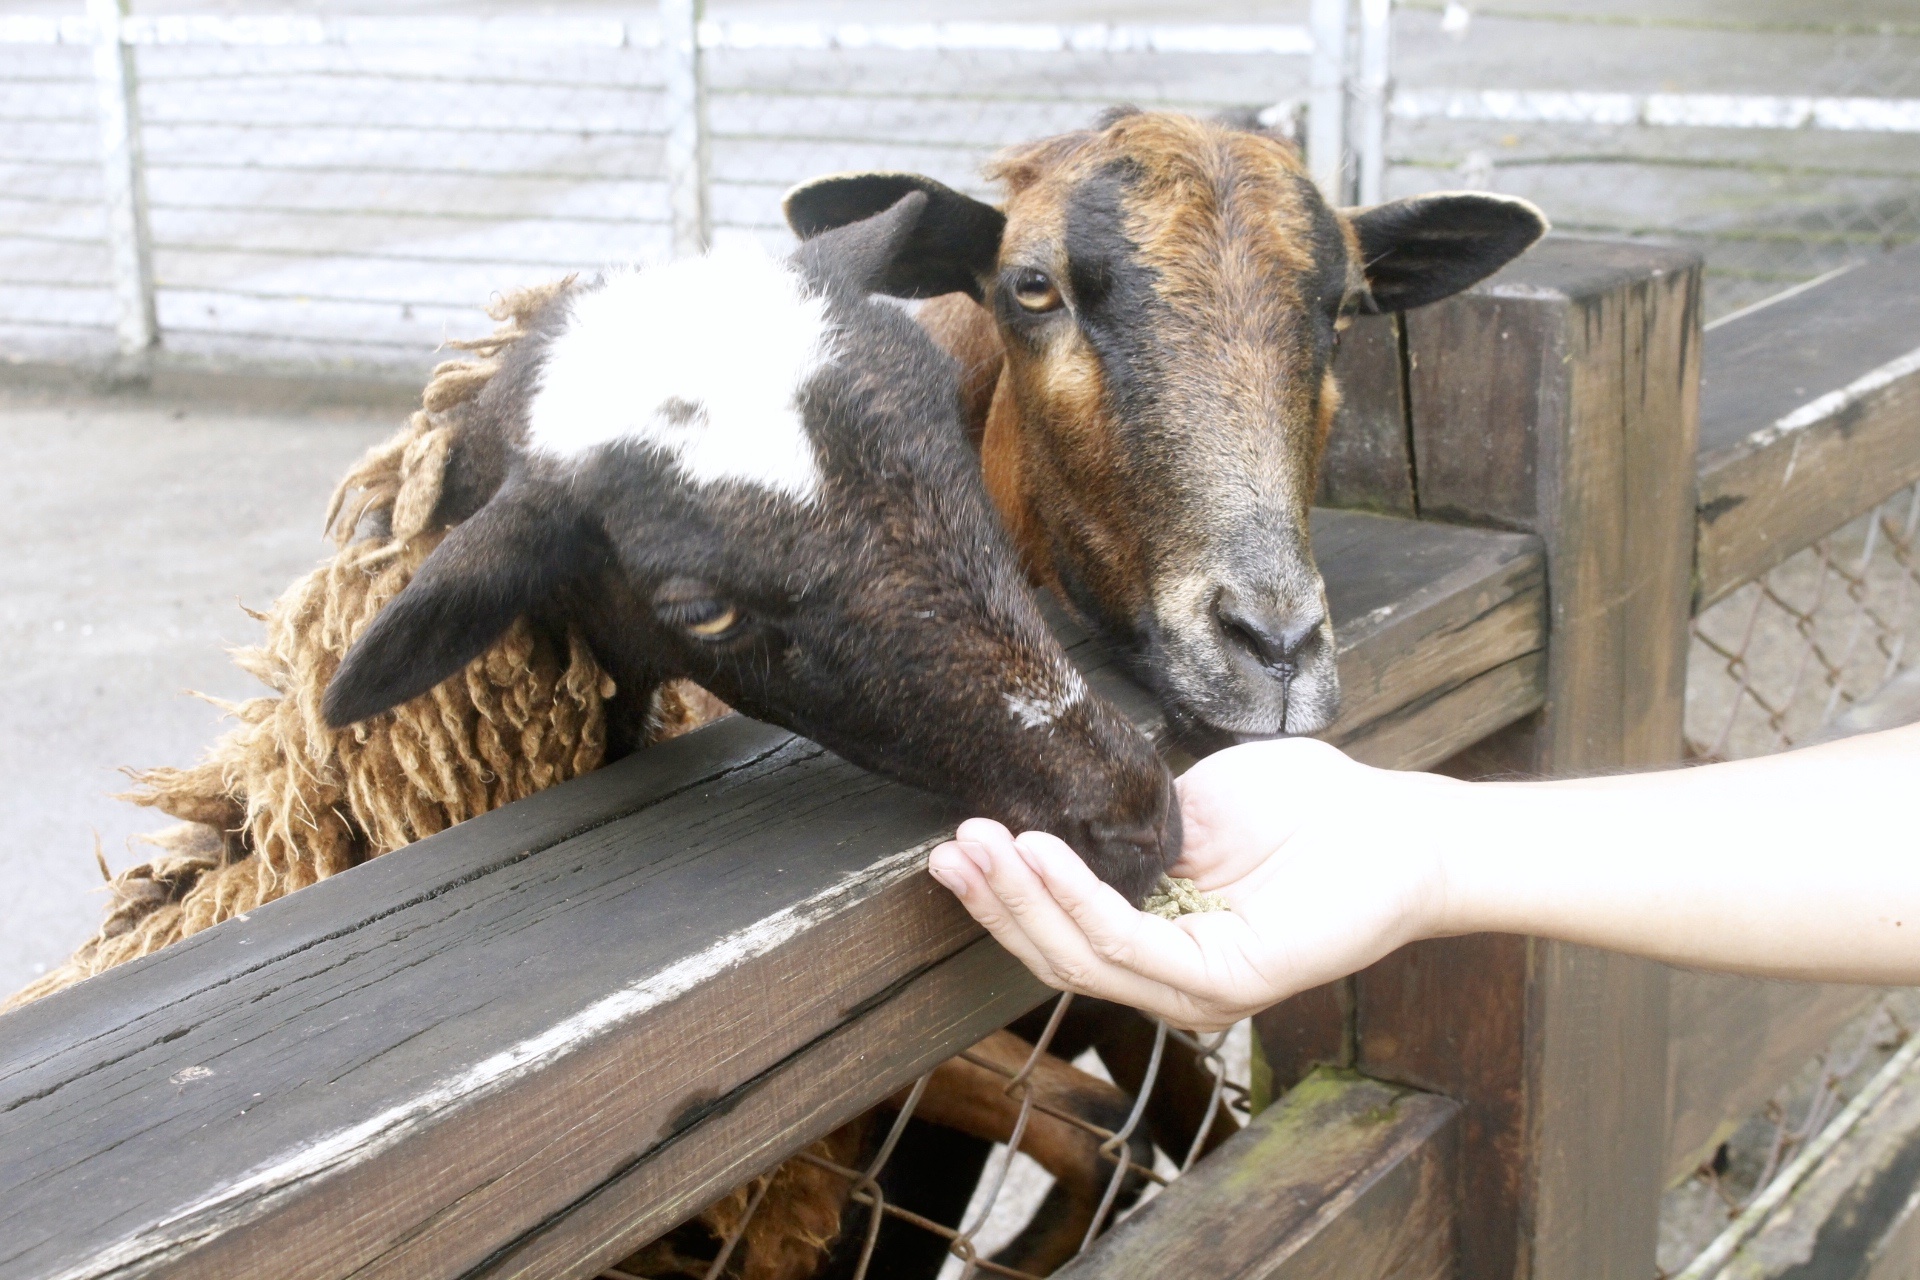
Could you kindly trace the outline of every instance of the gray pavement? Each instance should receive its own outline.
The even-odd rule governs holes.
[[[115,872],[145,858],[126,838],[167,824],[168,818],[109,798],[126,783],[117,767],[191,763],[220,727],[220,712],[185,692],[192,689],[235,700],[262,690],[226,658],[226,647],[253,642],[260,631],[238,603],[261,607],[326,552],[319,526],[331,485],[366,446],[394,430],[399,414],[332,410],[293,413],[197,407],[163,399],[55,396],[0,388],[0,655],[0,992],[9,992],[60,959],[95,928],[103,902],[93,851],[95,833]]]

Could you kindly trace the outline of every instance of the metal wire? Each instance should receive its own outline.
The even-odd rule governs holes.
[[[1070,1005],[1071,994],[1056,999],[1046,1025],[1018,1069],[969,1050],[958,1056],[973,1066],[1005,1077],[1007,1096],[1020,1099],[1020,1107],[1007,1143],[998,1147],[959,1223],[941,1223],[887,1200],[879,1182],[924,1095],[931,1077],[920,1077],[903,1100],[880,1147],[865,1167],[856,1169],[808,1151],[795,1158],[848,1181],[848,1201],[866,1211],[864,1224],[850,1220],[843,1230],[857,1232],[861,1245],[852,1280],[867,1280],[882,1226],[888,1221],[943,1240],[950,1257],[946,1276],[953,1280],[985,1275],[1017,1280],[1041,1280],[1038,1276],[993,1260],[1000,1241],[1011,1239],[1039,1207],[1047,1187],[1027,1181],[1015,1195],[1011,1171],[1035,1114],[1072,1126],[1097,1140],[1100,1158],[1113,1165],[1095,1218],[1081,1246],[1082,1252],[1107,1229],[1120,1193],[1130,1178],[1145,1189],[1127,1212],[1135,1211],[1196,1162],[1222,1109],[1231,1109],[1243,1120],[1251,1097],[1246,1063],[1229,1063],[1227,1053],[1233,1030],[1199,1038],[1159,1022],[1141,1087],[1120,1129],[1107,1129],[1080,1115],[1040,1100],[1029,1085],[1030,1077],[1046,1057]],[[1162,1067],[1169,1044],[1194,1053],[1214,1078],[1203,1122],[1187,1151],[1159,1154],[1153,1168],[1135,1161],[1131,1143],[1162,1080]],[[707,1271],[711,1280],[723,1274],[724,1260],[759,1204],[758,1197],[722,1247],[722,1258]],[[618,1271],[602,1272],[608,1280],[620,1280]]]
[[[1724,759],[1766,754],[1793,746],[1920,659],[1920,486],[1906,489],[1717,603],[1695,619],[1688,680],[1687,733],[1691,750],[1701,758]]]

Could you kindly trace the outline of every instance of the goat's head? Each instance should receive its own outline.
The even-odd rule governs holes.
[[[919,220],[927,198],[916,193],[882,213],[811,243],[786,264],[757,253],[721,254],[612,276],[558,293],[509,351],[461,427],[448,473],[460,520],[350,650],[325,694],[327,720],[344,726],[426,691],[483,651],[518,615],[531,614],[576,625],[628,700],[670,678],[692,678],[741,710],[809,736],[859,764],[951,796],[1017,826],[1052,830],[1082,850],[1103,877],[1137,899],[1179,850],[1169,775],[1143,734],[1088,690],[1041,618],[966,447],[953,364],[899,308],[868,296]]]
[[[1330,367],[1338,333],[1355,311],[1404,311],[1475,284],[1533,243],[1546,223],[1528,202],[1476,193],[1426,196],[1365,209],[1336,211],[1321,198],[1290,144],[1265,134],[1183,116],[1118,109],[1095,129],[1044,140],[1003,154],[990,171],[1008,190],[1005,213],[917,175],[869,174],[824,178],[789,193],[788,220],[803,238],[867,215],[915,189],[930,197],[908,259],[896,265],[885,286],[908,297],[964,290],[990,310],[1005,352],[982,446],[988,484],[1029,566],[1135,657],[1177,725],[1214,734],[1306,733],[1326,727],[1337,712],[1338,685],[1324,589],[1310,552],[1307,515],[1338,393]]]

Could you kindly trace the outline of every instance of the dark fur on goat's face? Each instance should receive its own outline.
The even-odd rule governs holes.
[[[1169,775],[1144,736],[1086,688],[1040,617],[965,443],[953,364],[904,313],[867,297],[868,276],[915,212],[916,197],[831,241],[807,246],[794,265],[722,257],[620,276],[558,294],[474,403],[468,464],[452,473],[486,501],[457,526],[350,652],[326,695],[329,720],[345,724],[424,691],[482,651],[517,615],[532,612],[573,623],[620,686],[623,700],[672,678],[691,678],[746,713],[790,728],[873,770],[946,794],[1015,826],[1052,830],[1075,844],[1104,878],[1137,899],[1179,849]]]
[[[1331,722],[1339,704],[1333,632],[1308,536],[1308,511],[1339,394],[1330,367],[1338,333],[1354,310],[1417,307],[1472,284],[1527,247],[1545,224],[1525,202],[1473,195],[1424,198],[1346,213],[1329,207],[1287,143],[1262,133],[1179,115],[1121,110],[1093,129],[1014,149],[989,169],[1009,193],[1003,213],[910,174],[820,179],[788,196],[789,221],[805,236],[915,188],[931,195],[923,272],[896,272],[895,291],[929,297],[944,288],[970,292],[991,314],[1004,354],[981,442],[987,482],[1031,569],[1134,656],[1176,723],[1198,730],[1250,735],[1317,731]]]

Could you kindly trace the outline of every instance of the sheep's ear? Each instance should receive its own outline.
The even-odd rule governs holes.
[[[1440,193],[1410,198],[1348,212],[1357,235],[1374,310],[1383,312],[1411,310],[1456,294],[1494,273],[1537,241],[1548,229],[1547,219],[1535,205],[1523,199],[1478,193]]]
[[[347,653],[324,693],[322,707],[327,722],[338,729],[424,694],[486,650],[518,618],[548,599],[592,558],[591,535],[585,519],[559,505],[558,495],[532,493],[527,485],[510,482],[472,517],[453,528],[400,593],[387,604]]]
[[[907,196],[921,195],[902,231],[865,286],[867,290],[905,298],[925,298],[961,291],[981,301],[997,262],[1006,217],[1000,211],[929,178],[914,174],[877,172],[831,176],[813,180],[791,189],[782,202],[788,225],[804,243],[838,232],[844,234],[884,213],[897,212]]]

